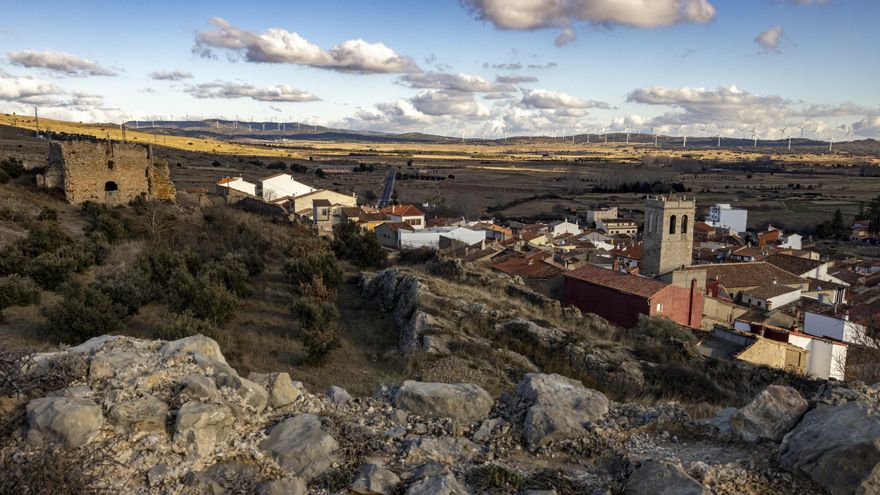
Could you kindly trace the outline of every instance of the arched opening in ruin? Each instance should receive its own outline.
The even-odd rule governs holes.
[[[672,215],[670,218],[669,234],[675,234],[676,228],[676,215]]]
[[[108,181],[107,183],[106,181],[104,188],[105,192],[113,192],[118,191],[118,185],[113,181]]]
[[[687,234],[688,230],[688,217],[689,216],[685,215],[682,218],[682,234]]]

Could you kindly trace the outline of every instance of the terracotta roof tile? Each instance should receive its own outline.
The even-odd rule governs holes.
[[[565,277],[616,290],[623,293],[630,294],[647,299],[667,287],[668,284],[654,279],[626,274],[592,265],[586,265],[575,270],[565,273]]]
[[[786,271],[796,275],[801,275],[817,268],[825,264],[826,262],[782,254],[774,254],[765,258],[767,262]]]

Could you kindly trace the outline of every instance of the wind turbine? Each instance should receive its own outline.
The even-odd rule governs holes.
[[[607,128],[603,128],[604,142],[604,144],[606,144],[608,143],[608,139],[607,130],[609,128],[605,127]]]
[[[687,143],[687,137],[686,132],[683,132],[684,126],[682,125],[683,126],[679,126],[679,132],[682,136],[683,140],[682,143],[682,147],[686,149]]]
[[[800,137],[803,139],[804,137],[805,128],[806,129],[810,126],[801,126],[803,127],[798,127],[801,131]]]
[[[651,128],[651,132],[654,138],[654,147],[656,148],[658,145],[658,136],[656,132],[655,133],[655,128],[653,125]]]
[[[721,146],[721,133],[719,132],[717,136],[717,146],[720,150]]]
[[[757,132],[755,128],[754,127],[751,131],[754,142],[753,147],[757,148],[757,143],[758,139],[757,136]]]
[[[628,126],[625,128],[626,136],[626,143],[627,147],[629,145],[630,137],[630,129]]]
[[[832,136],[831,135],[829,142],[829,152],[832,152],[833,150],[834,137]]]

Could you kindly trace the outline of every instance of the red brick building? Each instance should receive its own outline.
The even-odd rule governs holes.
[[[636,326],[640,314],[668,318],[680,324],[696,328],[700,327],[702,318],[704,297],[701,290],[694,286],[689,289],[667,284],[658,280],[617,272],[592,265],[587,265],[573,271],[565,273],[562,294],[562,302],[566,305],[575,306],[585,313],[593,313],[623,327],[630,328]]]

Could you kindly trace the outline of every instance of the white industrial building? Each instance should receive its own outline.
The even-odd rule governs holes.
[[[745,232],[747,227],[747,210],[734,208],[729,204],[717,204],[711,207],[705,223],[713,227],[730,229],[736,232]]]

